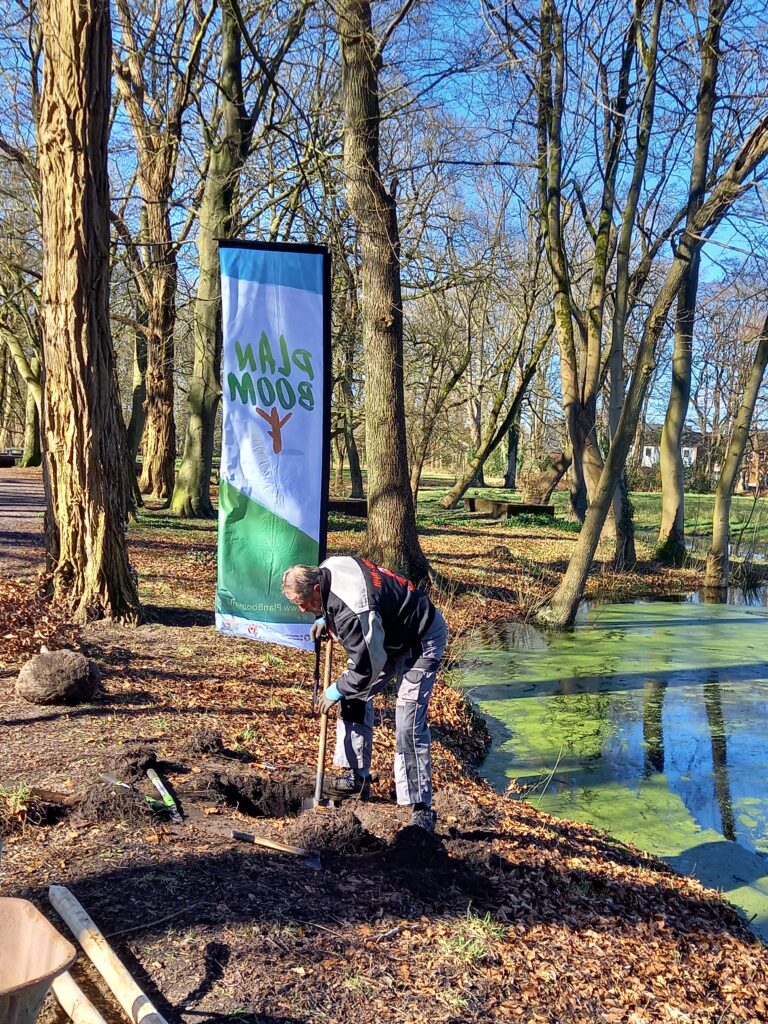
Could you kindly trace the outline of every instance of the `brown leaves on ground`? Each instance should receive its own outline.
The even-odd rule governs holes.
[[[299,860],[231,840],[232,827],[303,846],[312,838],[301,817],[249,817],[227,794],[226,785],[273,778],[277,787],[297,772],[311,779],[317,751],[318,723],[311,709],[311,656],[218,636],[212,628],[215,529],[197,524],[192,529],[140,529],[131,550],[150,606],[150,622],[136,629],[97,622],[79,634],[23,588],[9,583],[0,592],[2,632],[15,633],[2,655],[11,671],[42,642],[79,644],[102,665],[104,694],[93,706],[41,710],[16,700],[10,676],[2,682],[5,726],[0,753],[0,781],[22,804],[31,786],[45,786],[81,796],[99,784],[98,773],[120,766],[143,795],[155,795],[143,776],[150,751],[187,817],[180,827],[143,814],[138,821],[67,813],[45,826],[17,821],[5,843],[3,892],[32,897],[48,911],[44,889],[54,881],[71,886],[170,1021],[319,1022],[463,1024],[507,1020],[556,1024],[766,1021],[768,970],[764,951],[715,893],[587,827],[563,822],[493,792],[471,771],[488,742],[484,726],[458,693],[440,680],[432,702],[438,842],[412,843],[407,833],[408,814],[391,801],[393,742],[391,697],[377,709],[374,770],[379,773],[372,802],[307,820],[323,850],[323,871],[312,872]],[[425,548],[444,579],[478,582],[485,594],[439,597],[452,629],[454,663],[468,632],[525,612],[555,582],[568,555],[571,535],[544,537],[489,524],[425,536]],[[616,577],[597,567],[590,588],[672,586],[660,568]],[[332,536],[335,550],[350,550],[362,537],[354,533]],[[500,544],[511,556],[494,563],[488,553]]]

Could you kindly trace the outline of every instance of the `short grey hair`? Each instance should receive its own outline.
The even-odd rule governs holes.
[[[320,570],[317,566],[295,565],[284,572],[282,579],[282,592],[287,597],[291,595],[300,599],[308,598],[320,582]]]

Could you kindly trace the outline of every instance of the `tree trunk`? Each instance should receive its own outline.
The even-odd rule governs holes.
[[[109,317],[109,203],[107,166],[111,55],[110,9],[107,0],[89,0],[76,4],[47,0],[40,10],[45,55],[38,136],[42,218],[43,281],[41,303],[44,379],[43,412],[47,514],[47,542],[53,597],[79,621],[108,616],[136,621],[140,608],[126,550],[127,485],[124,434],[119,409]]]
[[[174,411],[174,367],[175,357],[174,334],[176,315],[175,305],[177,285],[176,253],[173,246],[168,206],[170,197],[165,194],[166,182],[155,183],[149,175],[143,190],[147,204],[147,229],[150,240],[147,273],[150,295],[147,305],[147,352],[145,418],[142,472],[140,482],[141,492],[156,500],[169,501],[175,485],[176,433]]]
[[[362,307],[361,313],[366,375],[366,434],[368,477],[368,554],[372,559],[420,581],[427,576],[429,567],[418,540],[413,500],[408,475],[403,386],[403,337],[399,239],[395,196],[387,192],[381,179],[379,160],[380,115],[378,85],[381,57],[372,33],[370,0],[342,0],[337,7],[341,55],[344,116],[344,165],[347,181],[347,200],[356,224],[361,254]]]
[[[365,496],[359,453],[352,426],[351,419],[348,419],[345,412],[345,422],[347,453],[349,463],[351,490],[350,488],[350,498],[364,498]]]
[[[140,314],[139,322],[134,339],[134,349],[131,412],[126,431],[126,441],[129,463],[134,469],[134,476],[136,462],[144,429],[145,418],[144,405],[146,398],[145,378],[147,363],[147,348],[146,335],[144,329],[146,325],[146,316]]]
[[[337,495],[342,496],[344,492],[344,464],[345,442],[343,433],[337,433],[334,439],[335,459],[333,492]]]
[[[507,467],[504,479],[504,488],[511,490],[515,490],[517,481],[517,467],[521,425],[519,411],[510,424],[507,433]]]
[[[9,354],[7,346],[0,339],[0,449],[6,448],[6,434],[7,412],[9,404],[7,396],[9,376]]]
[[[38,404],[34,390],[28,385],[26,398],[25,413],[24,447],[20,465],[24,467],[36,467],[41,465],[42,460],[40,434],[40,420]],[[39,378],[40,364],[39,359],[35,356],[30,361],[30,367],[33,373]]]
[[[195,304],[194,333],[194,363],[188,398],[189,414],[183,454],[171,504],[171,511],[179,516],[205,518],[214,516],[210,490],[216,417],[221,396],[220,379],[222,341],[220,276],[217,239],[230,237],[232,229],[233,184],[241,166],[238,156],[240,139],[226,138],[211,154],[199,220],[198,249],[200,273]]]
[[[713,535],[706,562],[705,586],[712,589],[723,590],[727,587],[729,572],[730,512],[731,498],[750,432],[753,415],[768,360],[768,318],[766,318],[756,351],[752,368],[741,406],[736,419],[730,444],[725,458],[716,490],[713,514]]]
[[[701,241],[693,249],[678,298],[673,351],[671,392],[660,443],[660,464],[662,487],[662,514],[657,555],[668,563],[680,565],[686,556],[685,539],[685,524],[684,467],[682,457],[682,437],[690,401],[696,302],[698,289]],[[702,45],[700,83],[698,92],[695,137],[690,179],[687,220],[689,226],[706,193],[710,146],[713,130],[719,62],[719,47],[722,19],[730,0],[710,0],[707,30]]]

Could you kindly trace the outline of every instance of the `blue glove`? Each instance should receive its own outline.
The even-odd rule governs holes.
[[[315,642],[324,638],[326,634],[326,622],[325,617],[321,616],[316,618],[309,630],[309,636],[311,641]]]
[[[340,700],[342,696],[338,690],[335,684],[331,684],[320,696],[318,703],[318,709],[321,714],[329,714],[334,705]]]

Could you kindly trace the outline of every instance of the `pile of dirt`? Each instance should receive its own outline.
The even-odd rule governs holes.
[[[113,785],[98,783],[87,790],[77,809],[76,816],[79,821],[90,824],[96,824],[113,821],[121,821],[138,824],[145,823],[152,818],[154,813],[144,797],[136,791]]]
[[[201,729],[196,733],[191,736],[187,744],[187,749],[192,755],[199,756],[217,754],[222,753],[224,749],[222,737],[219,731],[209,727],[206,727]]]
[[[309,849],[346,854],[352,854],[378,851],[384,848],[384,843],[364,827],[349,804],[337,809],[318,808],[304,812],[285,829],[284,836],[287,842]]]
[[[311,770],[299,767],[278,774],[262,776],[252,772],[235,770],[214,770],[204,780],[207,790],[216,793],[229,805],[235,807],[242,813],[258,817],[284,817],[297,815],[302,807],[302,800],[312,793],[313,781]]]
[[[383,859],[389,867],[408,870],[440,867],[446,864],[449,858],[442,840],[439,836],[415,825],[407,825],[399,830],[383,854]]]
[[[460,791],[452,789],[441,789],[435,793],[433,801],[433,808],[437,812],[439,821],[445,825],[463,830],[475,829],[492,824],[492,815],[483,809],[477,801],[470,796]]]
[[[121,751],[116,754],[113,762],[109,767],[109,772],[122,782],[132,783],[145,779],[147,769],[156,769],[159,763],[156,751],[150,746],[140,742],[126,743]]]

